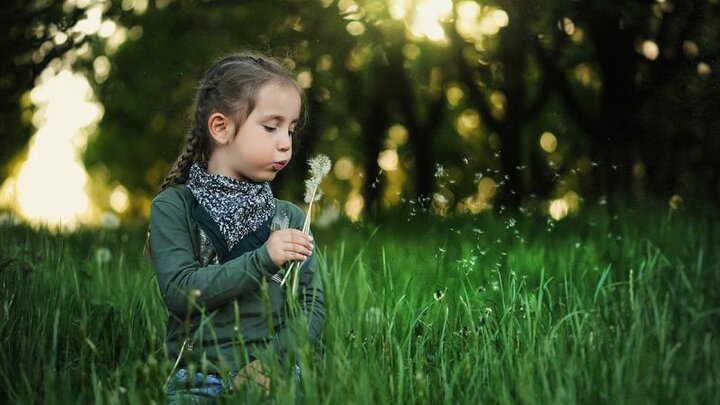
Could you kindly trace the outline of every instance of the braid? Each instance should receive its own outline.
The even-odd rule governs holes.
[[[173,165],[173,167],[162,182],[160,191],[177,184],[179,179],[182,175],[193,162],[199,160],[204,161],[204,155],[201,150],[202,138],[202,134],[195,129],[189,132],[183,149]]]
[[[188,134],[183,150],[176,160],[172,168],[163,181],[161,187],[161,191],[176,184],[179,178],[191,163],[197,160],[207,161],[206,153],[202,149],[203,140],[204,138],[202,132],[197,130],[197,128],[193,128]],[[148,228],[145,244],[143,250],[143,254],[148,257],[151,257],[150,246],[150,232]]]

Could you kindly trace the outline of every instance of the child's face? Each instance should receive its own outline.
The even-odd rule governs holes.
[[[273,180],[278,172],[286,166],[292,155],[292,134],[298,121],[301,108],[301,99],[297,89],[290,85],[282,83],[269,83],[260,88],[254,109],[239,129],[231,143],[225,147],[224,153],[226,169],[233,177],[243,180],[249,180],[257,182]]]

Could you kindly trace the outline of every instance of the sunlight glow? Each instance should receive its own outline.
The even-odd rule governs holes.
[[[566,217],[570,214],[578,212],[580,207],[580,196],[575,192],[571,190],[566,192],[561,198],[551,200],[548,207],[548,213],[554,220],[558,221]]]
[[[123,213],[128,209],[130,204],[129,197],[127,190],[121,185],[117,185],[111,194],[109,202],[112,209],[119,213]]]
[[[349,219],[354,222],[358,221],[360,219],[360,215],[364,206],[364,198],[357,192],[351,192],[344,206],[345,212]]]
[[[697,65],[697,73],[702,76],[706,76],[711,74],[712,70],[710,66],[707,63],[701,62]]]
[[[451,0],[418,0],[415,4],[409,29],[414,36],[419,38],[424,37],[432,41],[442,41],[446,40],[445,33],[441,23],[447,21],[452,15],[453,4]],[[394,14],[399,16],[399,13]],[[408,4],[403,2],[406,6]]]
[[[87,141],[87,132],[81,129],[97,123],[102,114],[101,107],[93,100],[92,91],[87,81],[82,75],[63,70],[59,74],[43,76],[39,85],[32,90],[31,97],[38,109],[33,118],[33,123],[38,129],[30,142],[27,160],[20,167],[16,175],[6,181],[0,193],[2,205],[9,205],[21,217],[32,223],[73,227],[80,222],[90,221],[93,206],[86,190],[88,176],[78,156],[84,148]]]
[[[555,135],[549,132],[544,132],[540,138],[540,145],[543,150],[548,153],[551,153],[555,151],[557,147],[557,139]]]
[[[477,193],[464,199],[459,206],[460,213],[466,212],[475,214],[492,208],[491,202],[497,191],[497,184],[491,177],[483,177],[478,181]]]
[[[653,61],[657,59],[659,55],[660,51],[658,46],[656,42],[649,40],[645,40],[640,47],[640,52],[647,60]]]
[[[468,108],[463,111],[458,117],[456,121],[456,130],[462,137],[467,139],[477,135],[481,135],[480,126],[480,122],[481,122],[479,113],[475,109]]]
[[[386,171],[392,171],[397,170],[399,161],[399,157],[395,149],[388,149],[381,152],[380,153],[377,160],[379,167]]]
[[[336,177],[341,180],[349,180],[354,174],[354,165],[351,160],[347,157],[342,157],[336,161],[334,166],[333,171]]]
[[[552,218],[557,221],[562,219],[567,216],[569,210],[567,202],[563,199],[555,199],[550,202],[549,213]]]

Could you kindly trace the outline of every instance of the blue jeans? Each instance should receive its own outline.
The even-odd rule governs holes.
[[[186,368],[180,368],[168,385],[166,399],[168,405],[193,404],[216,404],[220,396],[231,393],[234,387],[234,381],[237,373],[231,372],[224,378],[216,374],[204,374],[197,371],[193,377]],[[300,367],[297,365],[293,365],[292,374],[299,384],[301,380]]]
[[[219,396],[229,393],[233,384],[234,376],[231,372],[225,379],[215,374],[205,374],[198,372],[193,376],[189,373],[187,369],[181,368],[167,386],[167,404],[215,404]]]

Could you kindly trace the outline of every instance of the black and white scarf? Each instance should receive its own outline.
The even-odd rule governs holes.
[[[269,183],[265,182],[256,183],[248,181],[244,181],[218,174],[209,174],[205,163],[194,162],[190,169],[188,180],[186,184],[197,200],[205,209],[217,224],[225,239],[228,249],[231,250],[243,237],[256,231],[260,226],[274,215],[275,209],[275,201]]]

